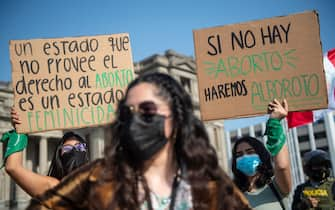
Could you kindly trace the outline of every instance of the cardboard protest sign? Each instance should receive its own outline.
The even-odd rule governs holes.
[[[133,80],[134,74],[129,34],[120,34],[93,36],[60,38],[52,39],[14,40],[10,41],[10,55],[12,70],[12,78],[14,93],[14,105],[23,123],[17,128],[18,132],[28,133],[68,128],[77,128],[110,123],[114,117],[117,103],[123,96],[128,83]]]
[[[252,116],[266,113],[268,103],[275,98],[280,99],[287,98],[290,111],[319,109],[327,107],[327,93],[322,60],[322,52],[319,31],[318,15],[314,11],[297,14],[226,26],[203,29],[193,31],[199,87],[200,107],[202,119],[207,120]]]

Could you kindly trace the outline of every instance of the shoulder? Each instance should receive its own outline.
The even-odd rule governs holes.
[[[101,175],[106,167],[106,163],[104,159],[97,159],[87,166],[90,172],[89,177],[88,177],[90,181],[94,181],[98,180]]]
[[[50,209],[64,209],[67,207],[75,207],[84,206],[88,205],[88,199],[89,191],[95,190],[94,184],[99,180],[101,172],[104,167],[104,160],[98,159],[79,168],[75,170],[67,176],[61,180],[59,184],[53,188],[47,191],[42,195],[36,197],[34,202],[31,203],[28,209],[36,209],[32,207],[39,206],[44,206]],[[64,208],[59,208],[63,206]]]
[[[214,195],[219,195],[221,194],[219,191],[223,189],[226,191],[225,193],[229,194],[233,200],[237,201],[243,208],[250,206],[249,202],[246,198],[245,196],[238,188],[234,183],[226,183],[218,181],[209,181],[208,184],[209,193],[214,196],[211,197],[217,197]],[[222,185],[227,185],[226,187],[222,188]]]
[[[277,191],[273,193],[277,193],[276,192],[282,197],[285,197],[289,196],[289,192],[287,193],[282,192],[276,180],[277,179],[273,179],[271,180],[273,181],[268,184],[269,188],[273,191]]]
[[[326,186],[330,186],[334,191],[335,189],[335,179],[332,177],[331,177],[327,178],[327,179],[324,183],[323,185]]]
[[[293,191],[296,193],[301,193],[304,189],[306,187],[310,186],[310,182],[308,181],[305,182],[300,184],[296,186],[295,190]]]
[[[328,182],[333,183],[335,182],[335,178],[333,177],[329,177],[327,180]]]
[[[62,183],[67,182],[70,180],[77,179],[75,180],[92,179],[96,179],[95,176],[97,176],[102,169],[103,171],[104,165],[104,160],[102,159],[97,159],[82,166],[73,171],[67,176],[62,179]]]
[[[98,173],[103,167],[103,161],[99,159],[94,161],[93,161],[82,166],[78,168],[73,171],[67,176],[62,179],[59,183],[55,183],[56,185],[55,187],[50,190],[44,195],[47,197],[51,197],[58,193],[65,195],[71,196],[71,193],[75,192],[79,192],[83,187],[89,185],[91,181],[94,181],[98,179],[97,177],[99,173]]]
[[[49,184],[48,189],[50,189],[54,187],[59,184],[60,181],[57,179],[53,177],[49,176],[47,176],[48,180],[48,186]]]

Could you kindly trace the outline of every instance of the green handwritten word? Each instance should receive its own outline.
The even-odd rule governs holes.
[[[124,69],[120,70],[116,70],[105,72],[100,73],[102,74],[96,74],[96,87],[99,88],[115,87],[117,86],[122,87],[122,88],[127,86],[133,79],[133,73],[131,69]]]
[[[37,131],[58,129],[65,128],[73,127],[77,127],[107,123],[111,121],[114,116],[115,112],[114,108],[110,103],[106,106],[101,106],[77,108],[66,108],[58,109],[47,111],[41,111],[27,112],[28,125],[30,131]]]
[[[267,80],[259,82],[253,82],[251,85],[251,100],[252,104],[260,104],[267,103],[275,98],[285,98],[308,97],[314,97],[318,96],[319,92],[319,78],[317,74],[303,74],[298,76],[294,76],[290,78],[284,78],[280,80]]]
[[[219,58],[217,63],[206,61],[203,63],[208,66],[205,70],[208,75],[216,78],[220,75],[222,77],[229,77],[233,78],[241,76],[247,76],[252,73],[256,75],[260,73],[274,71],[280,71],[285,68],[286,68],[286,64],[295,70],[296,66],[294,63],[297,59],[294,55],[296,49],[292,49],[282,53],[275,51],[267,51],[257,54],[245,55],[241,58],[233,56],[229,56],[226,58]]]

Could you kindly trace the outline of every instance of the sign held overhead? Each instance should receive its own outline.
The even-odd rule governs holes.
[[[321,109],[327,107],[327,93],[324,72],[323,68],[318,16],[316,11],[308,12],[250,22],[225,26],[202,29],[193,31],[195,50],[201,114],[203,120],[212,120],[252,116],[266,114],[268,103],[275,98],[280,99],[287,98],[290,111]]]
[[[10,55],[12,71],[12,81],[14,92],[14,106],[23,122],[17,128],[18,132],[26,133],[93,126],[110,123],[114,118],[117,103],[123,97],[125,89],[134,77],[133,63],[131,53],[130,39],[127,33],[120,34],[50,39],[15,40],[10,41]]]

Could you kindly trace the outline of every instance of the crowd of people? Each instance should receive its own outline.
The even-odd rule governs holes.
[[[265,133],[268,139],[265,143],[253,137],[247,136],[242,137],[235,142],[232,152],[232,179],[220,168],[215,150],[211,145],[204,124],[195,116],[191,98],[178,82],[169,75],[161,73],[146,73],[139,76],[130,83],[123,98],[117,106],[116,117],[112,124],[111,143],[105,150],[104,157],[90,162],[88,160],[86,140],[74,132],[66,132],[56,148],[47,176],[41,175],[24,168],[22,162],[22,150],[27,146],[27,135],[18,134],[13,130],[4,134],[1,141],[7,145],[4,157],[6,171],[19,186],[33,197],[27,209],[31,210],[44,209],[54,209],[58,210],[73,209],[184,210],[240,210],[321,209],[335,209],[335,186],[331,175],[331,166],[329,156],[325,151],[317,150],[306,153],[304,157],[304,168],[308,181],[292,189],[291,172],[286,137],[281,121],[288,114],[288,104],[286,100],[280,101],[275,99],[269,103],[267,109],[269,115]],[[11,114],[14,127],[22,122],[13,108]],[[289,204],[289,194],[293,192],[293,203]]]

